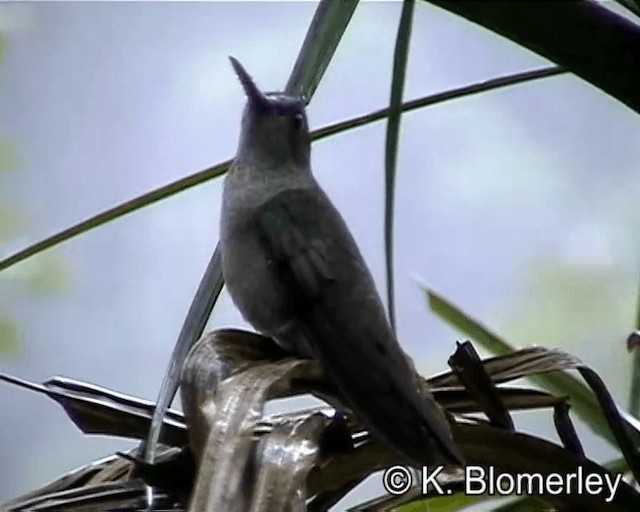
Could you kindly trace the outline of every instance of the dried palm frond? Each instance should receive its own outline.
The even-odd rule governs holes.
[[[369,437],[365,427],[342,405],[338,391],[328,381],[321,367],[312,361],[296,359],[283,352],[272,340],[249,332],[226,329],[206,334],[193,348],[184,367],[181,390],[184,414],[171,410],[165,418],[160,456],[152,467],[140,461],[134,451],[111,456],[78,469],[41,488],[1,506],[3,511],[100,510],[144,511],[151,501],[156,510],[253,511],[327,510],[369,475],[404,461]],[[488,466],[510,473],[569,474],[581,466],[584,472],[606,474],[608,470],[587,458],[570,419],[568,399],[531,388],[506,386],[509,381],[546,372],[579,369],[596,394],[626,460],[626,467],[638,478],[637,453],[633,443],[639,434],[634,425],[622,418],[602,382],[576,358],[564,352],[536,347],[481,361],[469,341],[459,345],[449,362],[453,370],[423,381],[449,416],[454,437],[468,464]],[[85,433],[143,439],[148,431],[154,404],[87,383],[57,377],[39,385],[1,374],[0,379],[45,394],[60,403],[74,423]],[[630,510],[640,507],[640,495],[628,483],[622,483],[611,503],[590,495],[541,496],[545,501],[559,507],[594,510]],[[514,430],[511,411],[553,407],[556,427],[563,446]],[[264,405],[269,399],[311,393],[333,405],[264,416]],[[403,496],[385,496],[368,502],[353,510],[383,510],[426,497],[417,486]],[[452,467],[437,476],[442,488],[455,494],[463,488],[464,472]]]

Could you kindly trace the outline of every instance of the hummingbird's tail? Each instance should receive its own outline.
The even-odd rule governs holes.
[[[437,404],[416,370],[412,362],[397,343],[390,329],[372,334],[373,338],[363,339],[356,330],[344,333],[338,332],[324,316],[321,308],[315,308],[304,330],[317,358],[323,365],[347,403],[364,422],[374,437],[415,465],[464,465],[464,459],[453,439],[449,423],[441,407]],[[373,333],[365,332],[366,337]]]

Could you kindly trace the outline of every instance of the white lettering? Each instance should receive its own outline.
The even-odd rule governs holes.
[[[607,474],[605,476],[605,481],[607,485],[610,493],[607,499],[606,497],[606,502],[609,503],[613,500],[619,484],[620,484],[622,477],[622,473],[616,474],[613,482],[610,480],[613,475]]]
[[[485,479],[485,469],[480,466],[465,466],[465,494],[470,495],[478,495],[483,494],[486,490],[487,485]],[[471,484],[478,483],[478,487],[473,488]]]
[[[426,466],[422,466],[422,492],[424,495],[428,495],[429,484],[433,485],[435,491],[439,494],[445,494],[444,491],[438,482],[436,478],[444,468],[443,466],[439,466],[431,473],[429,473],[429,468]]]

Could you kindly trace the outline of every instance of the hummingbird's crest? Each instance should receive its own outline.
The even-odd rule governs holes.
[[[303,98],[299,98],[288,95],[282,92],[268,92],[264,93],[259,89],[250,75],[238,60],[234,56],[229,56],[232,65],[241,83],[250,103],[261,110],[268,110],[277,115],[294,115],[298,113],[303,113],[308,102]]]
[[[270,103],[265,95],[256,85],[252,78],[239,61],[231,55],[229,58],[236,74],[241,83],[249,101],[256,106],[263,105],[267,105]]]

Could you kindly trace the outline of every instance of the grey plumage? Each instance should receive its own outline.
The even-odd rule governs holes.
[[[262,333],[271,336],[282,346],[301,356],[315,358],[323,365],[351,408],[364,420],[373,435],[414,464],[462,463],[462,456],[452,440],[448,423],[429,392],[422,387],[412,362],[400,347],[391,329],[371,275],[345,222],[312,175],[310,164],[310,139],[303,101],[277,93],[262,94],[239,63],[232,58],[232,63],[248,97],[244,112],[238,151],[224,185],[221,225],[221,242],[223,274],[232,299],[246,320]]]

